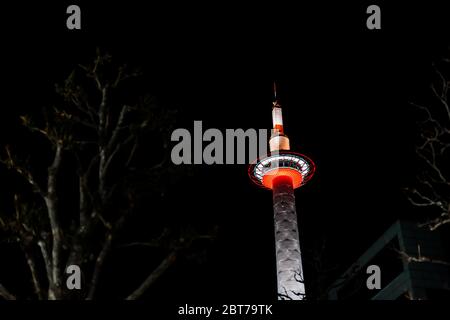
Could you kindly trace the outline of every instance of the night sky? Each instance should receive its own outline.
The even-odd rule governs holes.
[[[310,157],[317,165],[316,175],[307,185],[296,191],[296,197],[307,290],[313,292],[318,275],[311,264],[325,242],[322,262],[333,269],[325,281],[331,281],[347,268],[398,218],[420,218],[421,213],[409,205],[401,189],[412,184],[419,169],[414,154],[414,144],[417,138],[416,114],[408,102],[426,99],[427,89],[432,78],[431,65],[448,53],[449,20],[443,9],[438,7],[378,2],[382,11],[382,30],[366,30],[366,8],[368,4],[320,3],[276,4],[245,6],[239,3],[196,4],[146,5],[141,1],[96,2],[76,1],[82,9],[82,31],[68,31],[65,26],[67,1],[52,5],[41,1],[30,4],[2,4],[2,114],[0,120],[0,143],[14,142],[14,123],[19,115],[39,109],[52,101],[54,83],[62,81],[78,63],[89,61],[95,54],[96,47],[106,50],[118,59],[142,68],[149,92],[155,95],[162,104],[180,109],[177,126],[193,131],[193,120],[203,120],[203,128],[271,128],[272,82],[277,80],[284,116],[285,130],[291,141],[291,148]],[[147,296],[179,301],[228,299],[275,300],[276,283],[271,192],[257,188],[248,180],[246,165],[194,165],[194,176],[175,184],[168,196],[170,216],[177,219],[218,226],[218,235],[202,264],[182,263],[170,271]],[[144,256],[136,269],[146,264]],[[119,270],[124,262],[117,262]]]

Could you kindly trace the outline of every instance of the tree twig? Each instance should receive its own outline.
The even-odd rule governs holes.
[[[438,264],[448,266],[450,266],[450,262],[444,260],[431,258],[432,257],[423,256],[419,254],[418,256],[412,256],[403,251],[397,250],[396,251],[403,257],[408,263],[413,262],[417,262],[421,263],[426,262]]]
[[[111,246],[113,238],[112,234],[108,234],[101,250],[96,260],[94,271],[92,276],[88,294],[86,298],[86,300],[92,300],[94,297],[98,284],[99,276],[105,261],[105,259],[111,248]]]
[[[8,146],[5,149],[7,154],[7,158],[6,160],[2,160],[0,161],[8,167],[8,168],[12,169],[21,176],[25,179],[32,188],[34,192],[39,194],[43,197],[45,197],[45,193],[41,188],[29,170],[19,165],[14,159]]]
[[[48,255],[46,245],[44,241],[43,240],[39,240],[41,241],[38,241],[38,245],[40,248],[46,271],[48,280],[49,282],[49,286],[51,286],[53,281],[52,276],[52,269],[51,260]]]
[[[30,271],[34,288],[36,294],[39,300],[43,300],[45,298],[44,297],[41,285],[39,280],[37,267],[34,259],[30,253],[25,249],[25,255]]]
[[[160,278],[169,267],[172,266],[176,259],[177,253],[176,251],[172,251],[167,255],[153,272],[148,275],[148,276],[137,289],[126,298],[126,300],[135,300],[142,296],[149,287],[159,278]]]
[[[12,294],[0,283],[0,296],[7,300],[16,300],[16,297]]]

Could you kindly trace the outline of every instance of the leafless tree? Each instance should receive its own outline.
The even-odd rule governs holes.
[[[450,165],[450,121],[449,88],[450,84],[449,75],[450,59],[444,59],[437,64],[433,64],[434,77],[429,89],[425,103],[411,103],[420,113],[422,119],[419,123],[420,128],[419,141],[416,147],[416,154],[422,165],[422,171],[418,174],[415,187],[406,189],[406,194],[410,203],[415,207],[428,209],[423,211],[428,214],[424,222],[420,223],[418,227],[425,227],[432,231],[450,226]],[[448,266],[450,262],[438,258],[422,255],[418,243],[418,255],[412,255],[399,250],[399,257],[408,263],[431,263]],[[405,298],[412,299],[409,294]]]
[[[419,141],[416,147],[416,153],[418,157],[423,165],[423,169],[418,176],[416,186],[412,188],[408,188],[406,194],[411,204],[417,207],[429,208],[428,212],[434,215],[425,221],[422,225],[430,230],[435,230],[450,223],[450,121],[449,88],[450,84],[449,75],[450,60],[445,59],[438,65],[433,65],[435,79],[430,86],[429,101],[423,104],[416,103],[412,103],[420,112],[422,119],[420,123],[420,132]]]
[[[169,169],[167,151],[154,156],[155,162],[139,169],[135,154],[140,150],[142,137],[149,132],[158,132],[164,149],[173,118],[172,113],[159,107],[150,96],[138,98],[128,102],[121,101],[129,98],[122,88],[141,75],[124,65],[117,67],[110,56],[98,52],[95,60],[89,65],[79,65],[61,85],[55,87],[59,97],[58,105],[47,110],[41,118],[21,117],[23,125],[33,133],[39,135],[52,155],[44,174],[18,156],[14,147],[7,145],[1,160],[9,169],[18,174],[28,186],[28,191],[14,196],[14,212],[0,215],[0,232],[8,235],[11,242],[19,245],[24,253],[36,299],[94,299],[106,259],[116,244],[122,229],[134,212],[143,183],[145,188],[160,187],[158,179]],[[165,230],[159,239],[143,245],[160,246],[163,242],[166,255],[133,292],[123,296],[127,299],[137,299],[175,262],[179,252],[199,236],[191,231],[175,235]],[[84,284],[82,290],[74,292],[65,287],[65,270],[68,265],[79,265],[83,273]],[[0,297],[13,300],[21,296],[19,292],[0,284]],[[75,181],[75,192],[65,197],[71,174]],[[75,201],[76,209],[64,202],[67,198]]]

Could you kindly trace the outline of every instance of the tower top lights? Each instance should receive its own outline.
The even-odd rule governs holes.
[[[276,85],[274,82],[274,97],[272,109],[272,117],[273,127],[271,136],[269,142],[270,153],[266,156],[259,159],[250,166],[248,172],[252,181],[259,186],[269,189],[273,189],[273,180],[279,177],[285,176],[291,179],[294,190],[303,185],[311,179],[315,170],[315,166],[312,160],[303,155],[290,150],[290,142],[288,137],[284,131],[282,111],[281,105],[277,97]]]

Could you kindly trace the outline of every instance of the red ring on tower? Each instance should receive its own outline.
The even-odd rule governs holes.
[[[269,189],[273,189],[273,182],[276,178],[281,177],[286,177],[291,179],[294,190],[295,189],[301,186],[303,178],[300,172],[291,168],[275,168],[265,173],[263,177],[262,182],[263,186]]]
[[[272,189],[274,179],[278,177],[283,176],[291,178],[294,189],[298,188],[311,179],[315,171],[315,165],[311,159],[301,154],[290,151],[283,151],[285,150],[274,153],[259,159],[249,166],[248,174],[252,181],[259,186],[268,189]]]

